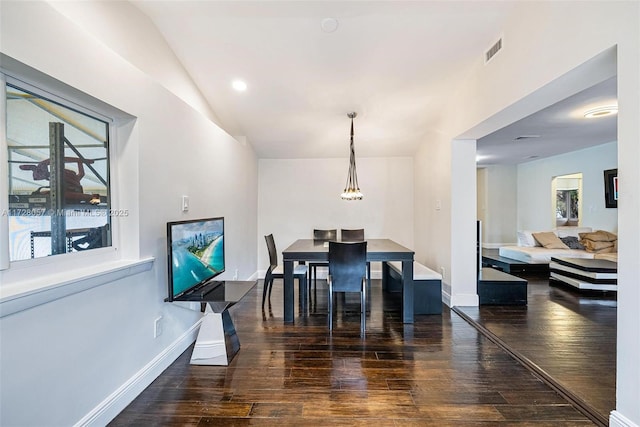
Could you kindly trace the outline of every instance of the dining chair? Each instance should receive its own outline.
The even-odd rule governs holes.
[[[341,241],[346,242],[364,241],[364,229],[341,229]]]
[[[274,239],[273,234],[265,236],[266,243],[269,255],[270,265],[265,275],[263,289],[262,308],[264,308],[265,301],[268,289],[269,302],[274,279],[284,279],[284,271],[282,266],[278,265],[278,261],[277,252]],[[302,283],[306,286],[307,280],[307,274],[308,270],[306,265],[294,265],[294,278],[299,279],[299,286],[302,290]]]
[[[341,242],[329,241],[329,272],[327,280],[329,291],[328,299],[329,321],[329,329],[332,330],[333,324],[334,292],[357,292],[361,294],[361,330],[364,334],[366,327],[366,296],[367,292],[366,277],[366,261],[367,241],[355,242]]]
[[[337,229],[313,229],[313,240],[318,241],[327,242],[333,240],[337,240]],[[316,288],[317,271],[317,267],[328,267],[328,262],[322,261],[315,261],[313,262],[309,262],[309,290],[311,290],[311,282],[313,281],[314,288]]]
[[[350,242],[363,241],[365,240],[364,233],[364,229],[362,228],[360,229],[341,229],[341,241],[346,242]],[[371,288],[371,269],[370,262],[367,262],[367,284],[370,291]]]

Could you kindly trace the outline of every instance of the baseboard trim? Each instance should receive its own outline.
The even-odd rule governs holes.
[[[442,293],[442,299],[443,303],[449,307],[453,307],[451,305],[451,294],[443,290]]]
[[[111,421],[124,409],[192,344],[195,342],[201,321],[200,319],[175,341],[109,396],[75,424],[75,427],[84,426],[105,426]]]
[[[499,249],[500,247],[507,246],[517,246],[517,243],[482,243],[481,247],[484,249]]]
[[[609,423],[610,427],[640,427],[639,425],[630,420],[617,411],[615,410],[610,413]]]
[[[472,306],[477,307],[479,304],[479,298],[477,294],[455,294],[450,296],[450,303],[451,303],[450,307],[457,306]]]

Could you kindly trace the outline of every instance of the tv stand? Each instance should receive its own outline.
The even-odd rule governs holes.
[[[257,281],[219,281],[220,285],[216,286],[213,290],[201,296],[199,293],[187,295],[174,301],[179,302],[201,302],[201,309],[204,313],[192,355],[190,363],[196,365],[220,365],[227,366],[241,347],[233,322],[227,310],[238,302],[252,289],[256,286]]]
[[[199,287],[185,293],[184,298],[189,300],[202,301],[206,298],[207,295],[215,290],[219,287],[224,285],[225,281],[211,280]]]

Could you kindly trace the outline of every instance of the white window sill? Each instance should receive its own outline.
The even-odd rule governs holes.
[[[147,258],[140,260],[121,260],[108,263],[47,276],[46,278],[13,283],[0,287],[0,318],[22,311],[77,293],[129,276],[150,270],[155,258]]]

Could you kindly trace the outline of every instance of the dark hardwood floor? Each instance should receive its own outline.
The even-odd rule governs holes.
[[[296,310],[295,324],[283,324],[282,283],[278,279],[274,284],[271,307],[264,314],[261,308],[262,281],[241,303],[230,309],[242,347],[228,367],[189,365],[191,347],[180,357],[116,418],[110,426],[198,426],[213,425],[236,426],[258,425],[303,426],[333,425],[342,426],[578,426],[595,424],[547,384],[457,314],[444,306],[442,315],[418,315],[413,326],[401,323],[400,294],[382,296],[380,280],[373,281],[366,337],[360,336],[359,295],[348,295],[346,302],[338,303],[339,313],[331,335],[327,327],[326,283],[320,281],[306,313]],[[569,367],[572,372],[592,369],[589,365]],[[548,344],[554,352],[563,350],[554,347],[552,338]],[[549,316],[562,318],[563,314],[552,312]]]
[[[528,279],[528,306],[498,306],[460,307],[455,310],[478,325],[480,329],[537,372],[544,378],[549,378],[561,391],[604,424],[608,422],[609,414],[615,407],[617,301],[615,292],[579,291],[565,285],[551,286],[545,277],[523,276]]]

